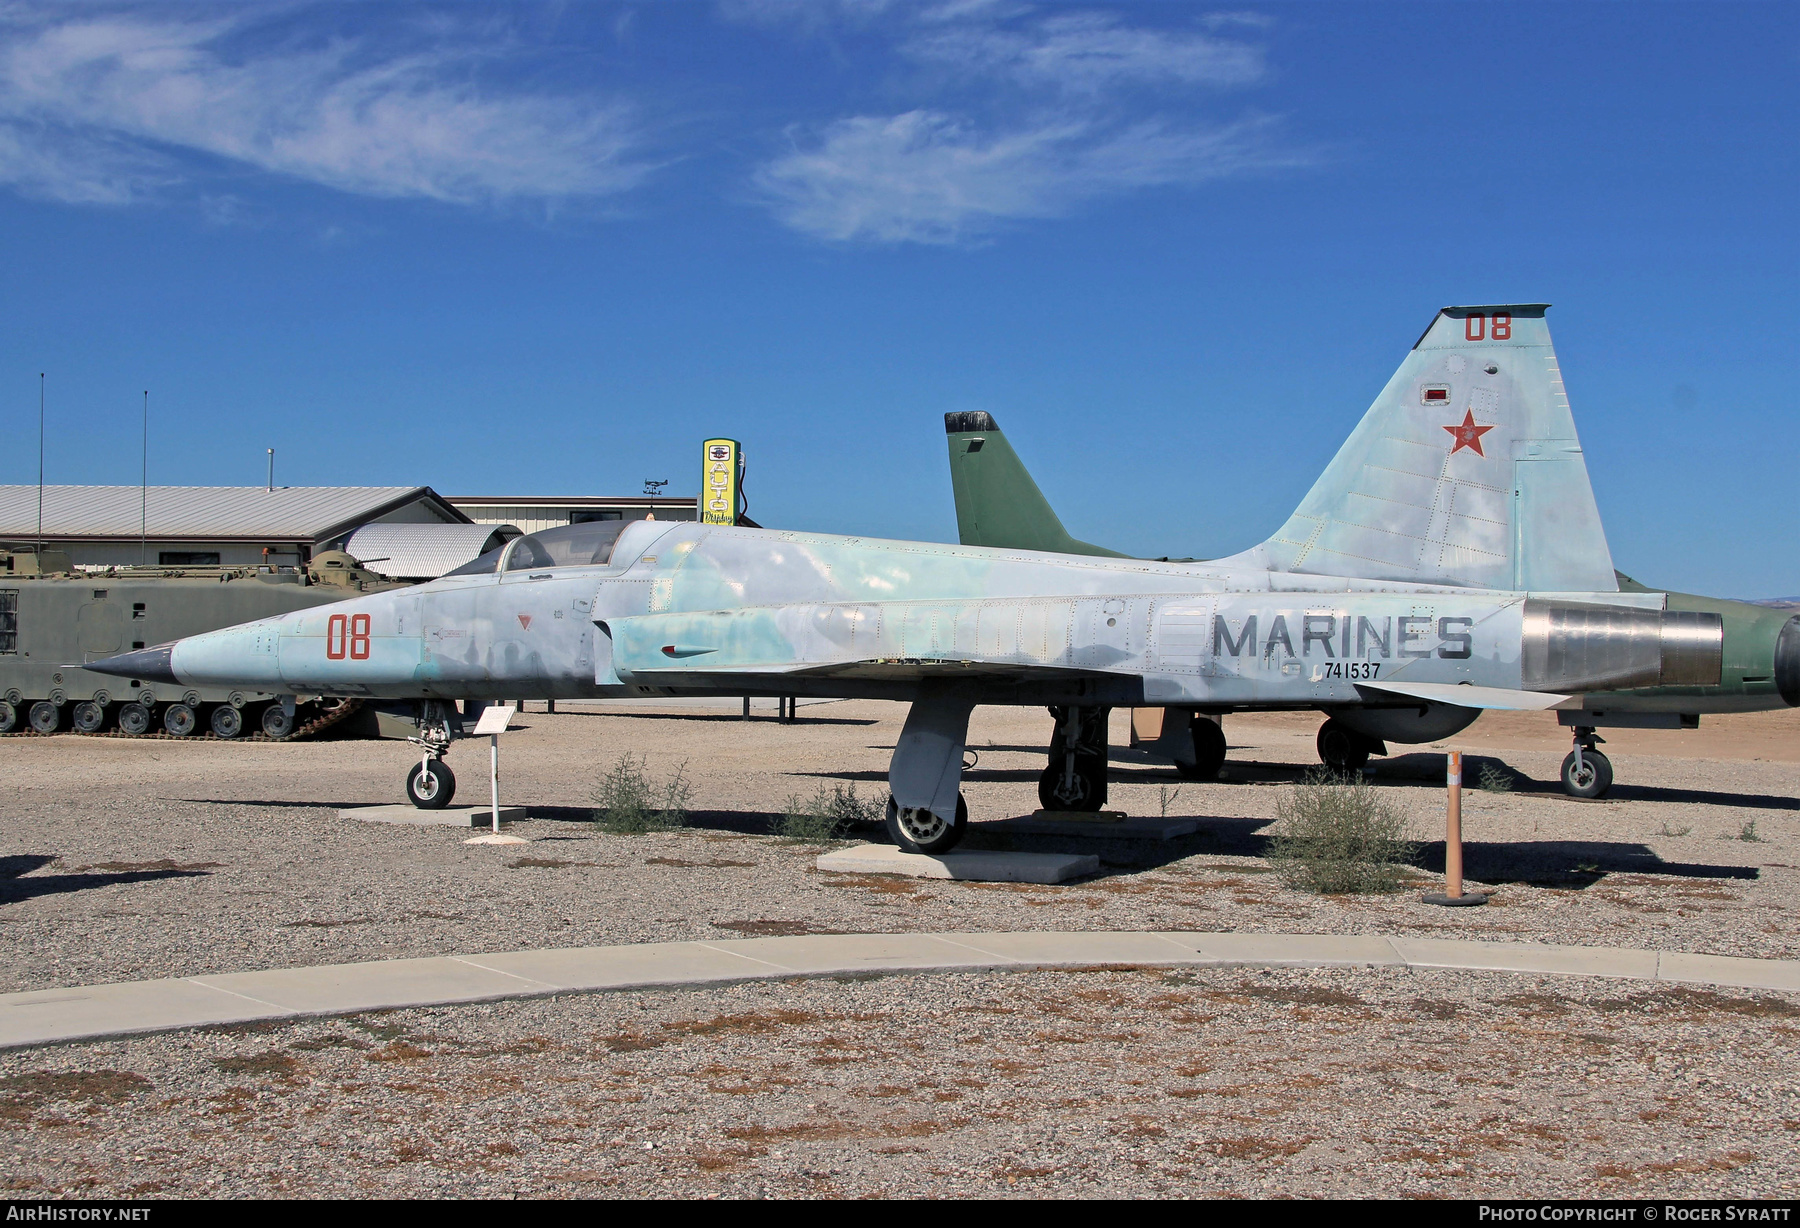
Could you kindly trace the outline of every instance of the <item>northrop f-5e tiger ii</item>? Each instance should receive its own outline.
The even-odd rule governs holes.
[[[454,701],[738,695],[890,699],[912,705],[889,766],[888,834],[904,850],[933,853],[953,847],[968,821],[960,786],[969,713],[978,704],[1049,706],[1057,721],[1040,793],[1052,807],[1096,810],[1106,795],[1106,713],[1114,706],[1161,706],[1178,719],[1174,756],[1188,774],[1215,773],[1226,749],[1214,714],[1304,708],[1328,714],[1320,750],[1355,763],[1379,742],[1423,743],[1454,735],[1486,709],[1559,710],[1574,733],[1563,781],[1572,792],[1597,796],[1612,779],[1594,736],[1602,714],[1741,711],[1800,704],[1800,617],[1748,605],[1721,611],[1621,582],[1615,574],[1541,304],[1443,308],[1286,524],[1261,545],[1224,559],[1192,562],[1126,559],[1068,539],[1074,550],[938,544],[683,522],[636,521],[569,525],[524,536],[431,583],[270,618],[91,663],[88,668],[145,681],[416,703],[425,753],[407,780],[415,805],[444,805],[455,783],[441,757],[451,742]],[[981,434],[953,415],[952,450]]]

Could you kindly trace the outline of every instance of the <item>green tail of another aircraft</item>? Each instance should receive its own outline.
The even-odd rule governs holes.
[[[1071,537],[991,415],[977,411],[945,414],[951,473],[961,544],[1109,557],[1130,556]]]

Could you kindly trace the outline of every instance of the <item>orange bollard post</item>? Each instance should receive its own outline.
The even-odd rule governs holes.
[[[1489,901],[1486,893],[1465,893],[1463,879],[1463,855],[1461,819],[1462,752],[1453,750],[1448,753],[1446,767],[1447,803],[1447,818],[1445,852],[1446,890],[1440,893],[1426,893],[1420,897],[1423,903],[1452,907],[1482,905]]]

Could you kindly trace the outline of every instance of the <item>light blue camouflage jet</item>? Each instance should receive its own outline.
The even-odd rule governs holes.
[[[138,680],[416,703],[425,755],[408,776],[408,796],[420,807],[446,804],[455,784],[441,757],[452,741],[453,701],[740,695],[888,699],[912,704],[890,764],[889,835],[903,850],[940,853],[959,841],[968,817],[960,789],[968,717],[977,704],[1050,706],[1058,721],[1039,794],[1050,808],[1097,810],[1106,794],[1106,714],[1114,705],[1155,706],[1196,715],[1255,710],[1320,710],[1349,764],[1378,740],[1425,743],[1457,733],[1486,709],[1580,711],[1587,695],[1686,687],[1702,711],[1800,704],[1800,618],[1777,619],[1733,652],[1761,671],[1766,691],[1723,688],[1724,620],[1716,613],[1669,609],[1665,593],[1620,591],[1540,304],[1442,309],[1289,521],[1262,545],[1225,559],[1189,563],[646,520],[572,525],[525,536],[436,581],[222,630],[89,664],[88,668]],[[1578,726],[1563,777],[1574,792],[1600,793],[1612,779],[1589,726]],[[1197,775],[1215,773],[1226,752],[1217,723],[1193,718],[1180,759]]]

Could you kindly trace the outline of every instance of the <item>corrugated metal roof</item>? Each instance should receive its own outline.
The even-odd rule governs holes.
[[[349,539],[344,549],[370,569],[386,577],[402,579],[435,579],[520,534],[511,525],[480,525],[378,524],[360,528]]]
[[[165,486],[147,488],[147,523],[143,522],[140,486],[44,486],[43,491],[43,534],[48,538],[137,539],[141,528],[151,539],[240,539],[313,541],[333,529],[353,527],[359,518],[371,516],[421,497],[442,501],[429,487],[286,487],[282,488]],[[0,485],[0,539],[29,542],[38,532],[38,488],[34,485]]]

